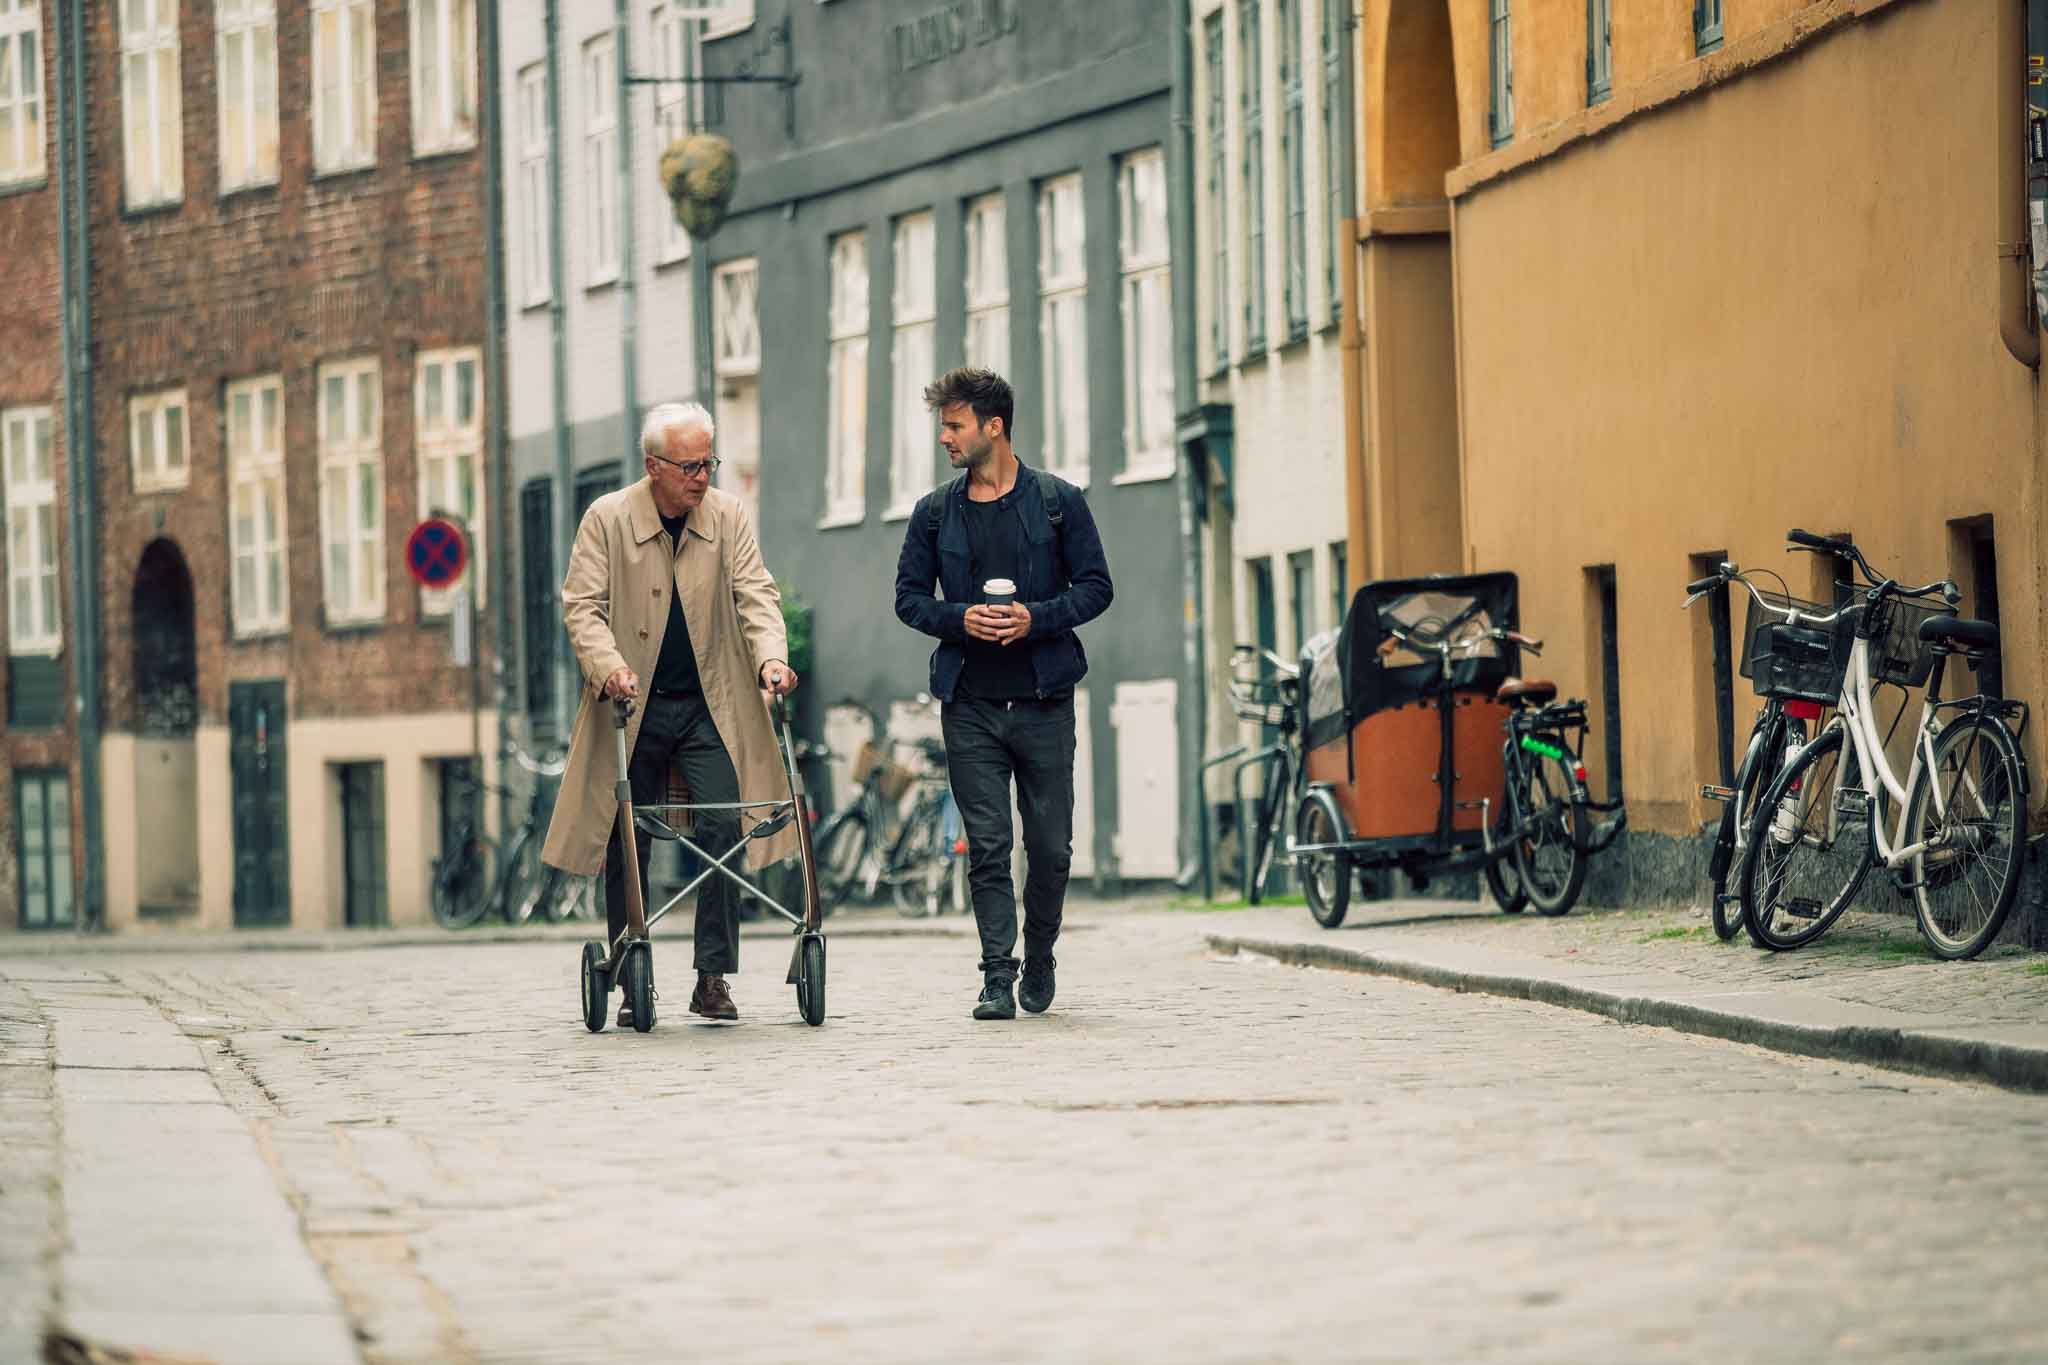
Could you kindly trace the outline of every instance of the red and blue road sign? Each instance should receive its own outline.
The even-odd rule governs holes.
[[[429,517],[418,524],[408,537],[405,553],[408,569],[421,586],[431,589],[445,588],[461,577],[467,565],[468,553],[466,536],[457,524],[442,517]]]

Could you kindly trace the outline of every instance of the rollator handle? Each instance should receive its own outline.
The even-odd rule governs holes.
[[[629,698],[616,698],[613,702],[615,728],[622,730],[627,728],[633,709],[633,701]]]

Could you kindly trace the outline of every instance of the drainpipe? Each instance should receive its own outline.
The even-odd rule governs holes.
[[[546,67],[545,71],[549,145],[548,240],[550,289],[551,379],[555,465],[553,506],[556,574],[565,575],[576,527],[573,456],[568,417],[568,366],[566,336],[566,283],[563,220],[559,0],[545,0]],[[566,741],[573,717],[572,698],[580,698],[580,673],[568,650],[558,650],[554,704],[555,733]]]
[[[1347,2],[1340,57],[1341,128],[1343,149],[1343,200],[1347,215],[1339,222],[1341,283],[1340,352],[1347,536],[1347,597],[1369,578],[1365,497],[1363,372],[1365,332],[1358,278],[1360,266],[1356,134],[1357,108],[1355,92],[1356,16]]]
[[[82,0],[66,0],[59,12],[59,146],[60,271],[64,295],[61,327],[65,369],[65,437],[72,610],[70,625],[75,686],[83,874],[77,922],[81,928],[104,928],[104,857],[101,802],[100,655],[97,570],[98,560],[90,316],[90,251],[87,186],[85,20]]]
[[[641,477],[643,462],[638,452],[637,315],[634,246],[636,221],[629,88],[625,78],[631,69],[628,0],[615,0],[615,65],[619,173],[620,243],[622,421],[626,427],[621,458],[621,486],[629,486]]]
[[[491,508],[486,520],[491,544],[497,547],[492,564],[492,591],[496,602],[494,656],[498,726],[497,744],[501,762],[498,830],[502,833],[512,827],[512,800],[501,763],[512,747],[507,650],[512,637],[509,566],[511,477],[507,466],[505,370],[505,294],[501,90],[499,75],[498,17],[496,0],[484,0],[477,12],[481,50],[478,68],[483,95],[478,112],[484,172],[485,340],[483,360],[487,417],[486,453],[492,472]]]
[[[2022,158],[2026,148],[2023,109],[2027,63],[2025,43],[2026,0],[1999,0],[1996,21],[1996,49],[1993,86],[1996,105],[1996,240],[2001,262],[1999,272],[1999,332],[2011,357],[2032,369],[2040,364],[2040,339],[2035,329],[2031,294],[2029,236]]]
[[[1200,404],[1196,375],[1196,284],[1193,210],[1190,0],[1174,0],[1170,46],[1170,131],[1167,159],[1170,251],[1179,268],[1171,272],[1173,320],[1175,404],[1181,429]],[[1206,797],[1199,772],[1206,741],[1207,683],[1203,652],[1202,533],[1197,514],[1198,478],[1207,467],[1202,445],[1183,443],[1176,474],[1183,599],[1182,670],[1189,683],[1180,709],[1181,773],[1196,775],[1180,794],[1180,847],[1195,848],[1206,828]]]

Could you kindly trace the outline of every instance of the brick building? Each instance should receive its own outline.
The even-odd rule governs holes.
[[[58,152],[52,93],[56,85],[54,7],[31,0],[0,0],[0,164],[0,260],[6,263],[7,288],[0,297],[0,496],[6,531],[0,542],[6,588],[0,599],[7,648],[0,662],[0,686],[6,698],[6,725],[0,733],[0,830],[9,834],[0,867],[0,900],[26,927],[64,927],[76,921],[76,866],[71,855],[79,822],[65,622],[71,594],[65,575],[69,557],[61,491],[66,481]]]
[[[426,918],[431,859],[466,788],[450,771],[496,749],[493,496],[495,358],[488,338],[485,179],[478,97],[484,54],[474,0],[136,0],[87,8],[93,422],[103,676],[105,921],[116,930],[146,918],[206,925],[414,922]],[[454,666],[455,596],[417,589],[402,558],[408,529],[432,511],[467,523],[477,552],[465,582],[476,590],[475,669]]]

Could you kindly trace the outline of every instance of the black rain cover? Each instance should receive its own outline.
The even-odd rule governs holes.
[[[1391,638],[1382,622],[1390,618],[1408,627],[1433,621],[1438,627],[1476,607],[1453,631],[1453,639],[1496,628],[1518,630],[1518,581],[1512,572],[1383,580],[1365,584],[1355,596],[1345,619],[1338,650],[1347,724],[1352,725],[1381,710],[1435,696],[1441,664],[1434,654],[1417,654],[1399,646],[1383,656],[1380,647]],[[1492,691],[1519,672],[1519,651],[1512,645],[1487,642],[1472,656],[1455,662],[1452,675],[1454,689]]]

